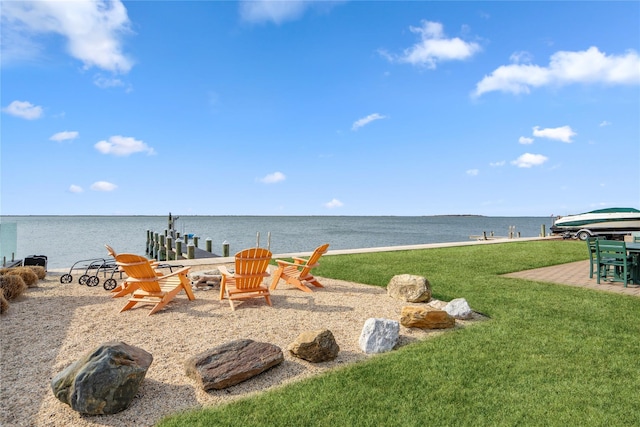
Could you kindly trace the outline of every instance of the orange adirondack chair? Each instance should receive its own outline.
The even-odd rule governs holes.
[[[318,247],[308,259],[293,257],[294,263],[282,260],[276,260],[278,267],[274,273],[270,289],[275,290],[280,279],[284,280],[288,283],[293,285],[306,292],[313,292],[306,284],[310,284],[317,287],[324,287],[311,273],[311,270],[319,265],[318,262],[321,256],[327,252],[329,244],[325,244]]]
[[[129,282],[125,279],[122,283],[110,291],[113,293],[112,297],[117,298],[131,293],[138,288],[137,284]],[[109,255],[115,259],[117,258],[117,254],[113,248],[106,244],[105,245]],[[159,261],[152,260],[151,262],[154,268],[159,265]],[[163,273],[159,271],[155,271],[158,276],[163,276]],[[119,271],[123,271],[121,267]],[[125,255],[124,253],[120,255]]]
[[[154,262],[142,256],[131,254],[120,254],[116,256],[116,263],[128,277],[126,280],[130,287],[135,287],[129,300],[120,312],[128,310],[139,303],[152,303],[154,305],[149,314],[153,314],[162,308],[175,298],[177,294],[184,290],[190,301],[195,299],[187,274],[191,267],[185,267],[163,276],[159,276],[154,268]]]
[[[238,252],[235,256],[235,273],[230,273],[225,266],[218,267],[222,276],[220,294],[220,300],[224,299],[225,293],[229,300],[232,310],[236,310],[232,301],[260,297],[264,297],[268,305],[272,306],[268,287],[262,284],[265,278],[270,276],[267,270],[272,254],[269,250],[262,248],[250,248]]]

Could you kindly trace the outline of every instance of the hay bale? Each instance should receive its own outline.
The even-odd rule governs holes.
[[[45,279],[46,275],[46,271],[44,267],[40,266],[36,266],[35,265],[31,266],[26,266],[26,268],[28,268],[35,272],[39,280]]]
[[[20,275],[10,274],[7,274],[0,276],[0,288],[4,296],[8,300],[14,299],[23,293],[27,288],[26,284]]]
[[[4,275],[16,275],[20,276],[23,280],[27,287],[33,287],[37,286],[38,280],[38,275],[29,267],[17,267],[9,269]]]
[[[9,307],[9,303],[2,292],[0,292],[0,314],[2,314],[6,313]]]

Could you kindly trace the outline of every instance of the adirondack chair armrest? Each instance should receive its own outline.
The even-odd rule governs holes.
[[[233,275],[233,274],[229,272],[226,266],[219,266],[218,269],[221,274],[228,277],[232,277]]]
[[[291,262],[283,260],[275,260],[279,267],[280,266],[294,266],[298,267],[302,265],[299,263]]]
[[[188,266],[186,267],[180,268],[180,269],[170,273],[160,276],[163,280],[164,279],[178,275],[183,274],[187,275],[186,274],[190,269],[192,267]]]
[[[299,265],[300,264],[305,264],[308,260],[308,259],[296,257],[292,257],[294,261],[294,263]]]

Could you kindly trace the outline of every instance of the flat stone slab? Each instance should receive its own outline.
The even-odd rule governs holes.
[[[257,342],[249,339],[240,339],[216,347],[201,353],[188,359],[185,364],[187,376],[198,381],[205,391],[213,389],[220,390],[237,384],[253,377],[281,363],[284,359],[283,351],[273,344]]]

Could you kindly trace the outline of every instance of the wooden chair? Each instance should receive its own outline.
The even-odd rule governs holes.
[[[129,282],[125,279],[122,283],[111,290],[113,298],[121,297],[131,293],[138,288],[138,284]],[[108,254],[116,260],[117,254],[113,248],[106,244],[105,244]],[[154,260],[150,260],[154,268],[158,266],[159,262]],[[157,270],[156,271],[157,276],[163,276],[163,273]],[[122,267],[118,269],[122,272]],[[124,253],[120,255],[125,255]]]
[[[162,308],[175,298],[177,294],[184,290],[190,300],[195,300],[195,296],[193,293],[190,282],[187,276],[190,267],[185,267],[163,276],[159,276],[154,268],[154,262],[142,256],[131,254],[120,254],[116,256],[116,263],[128,277],[126,281],[129,285],[135,287],[127,303],[120,312],[128,310],[139,303],[150,303],[154,304],[149,314],[153,314]]]
[[[259,297],[264,297],[268,305],[271,306],[270,293],[268,287],[262,284],[265,278],[270,276],[267,271],[272,254],[269,250],[262,248],[249,248],[236,253],[235,258],[235,268],[234,273],[230,273],[225,266],[218,267],[221,275],[220,301],[227,295],[232,310],[235,310],[233,300],[241,300]]]
[[[325,244],[318,247],[308,259],[293,257],[294,262],[290,262],[283,260],[276,260],[278,267],[274,273],[270,289],[275,290],[281,278],[286,282],[293,285],[306,292],[313,292],[306,284],[310,284],[316,287],[324,287],[311,273],[311,270],[319,265],[318,261],[328,250],[329,244]]]
[[[635,265],[635,259],[627,254],[626,245],[624,241],[605,240],[596,240],[596,251],[598,272],[597,273],[597,283],[600,284],[600,279],[615,281],[624,283],[624,287],[627,287],[628,282],[632,281],[632,272]]]
[[[586,239],[588,252],[589,256],[590,264],[589,278],[593,278],[594,268],[599,275],[597,257],[597,252],[596,241],[599,239],[596,237],[590,237]]]

